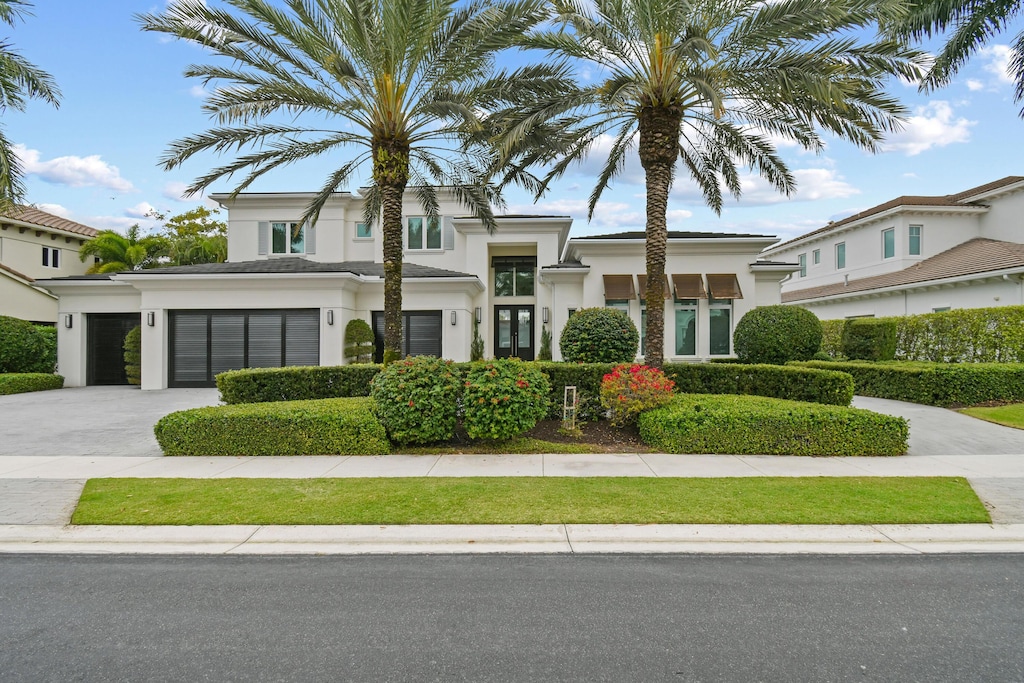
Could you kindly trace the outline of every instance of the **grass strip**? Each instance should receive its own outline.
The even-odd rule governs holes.
[[[73,524],[135,525],[215,525],[238,524],[295,525],[491,524],[616,523],[759,524],[866,524],[989,523],[989,514],[964,477],[758,477],[754,478],[508,477],[418,478],[254,479],[92,479],[87,482],[72,520]]]
[[[970,416],[987,421],[1019,429],[1024,429],[1024,403],[1019,403],[1002,406],[992,407],[975,407],[963,409],[961,412]]]

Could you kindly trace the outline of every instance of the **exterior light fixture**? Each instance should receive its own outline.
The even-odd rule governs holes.
[[[482,308],[480,307],[476,307],[475,310],[475,321],[478,323],[482,322]]]
[[[151,327],[155,326],[155,312],[151,311],[147,313],[147,326]]]
[[[457,325],[457,311],[453,310],[451,312],[451,325],[453,326]]]
[[[334,323],[334,317],[333,310],[329,310],[326,312],[326,316],[327,324],[333,327]]]
[[[73,327],[73,314],[66,314],[64,317],[64,324],[65,328],[70,329]]]
[[[550,312],[548,307],[542,307],[542,322],[546,324],[550,319]]]

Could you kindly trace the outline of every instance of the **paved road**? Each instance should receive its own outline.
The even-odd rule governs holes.
[[[506,557],[238,558],[63,556],[0,556],[0,677],[5,681],[327,681],[1024,681],[1024,556],[879,557],[687,556]]]

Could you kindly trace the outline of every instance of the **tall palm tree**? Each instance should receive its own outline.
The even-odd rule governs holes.
[[[274,5],[266,0],[224,0],[235,11],[207,6],[200,0],[177,0],[161,14],[138,16],[143,28],[196,42],[230,63],[190,66],[185,75],[222,84],[208,96],[205,107],[219,126],[173,143],[162,164],[170,170],[198,153],[238,151],[238,157],[198,178],[189,189],[196,191],[236,172],[247,173],[233,191],[240,192],[263,174],[287,164],[349,148],[356,149],[326,179],[302,220],[315,220],[331,193],[347,184],[364,165],[369,165],[372,182],[366,196],[365,221],[382,221],[384,271],[385,363],[401,356],[402,199],[407,185],[411,185],[429,218],[437,218],[438,204],[432,185],[450,186],[459,200],[491,230],[495,225],[491,205],[500,203],[500,195],[484,181],[488,149],[478,143],[482,114],[522,79],[532,77],[529,70],[495,73],[494,57],[544,17],[542,0],[511,0],[507,2],[440,0],[288,0]],[[299,118],[316,122],[310,126],[299,125]]]
[[[160,265],[159,260],[166,248],[165,240],[156,235],[141,235],[140,225],[135,224],[123,235],[113,230],[101,230],[95,238],[86,242],[79,251],[79,257],[83,262],[88,258],[92,257],[100,259],[88,269],[86,273],[112,273],[152,268]]]
[[[12,108],[24,112],[27,99],[40,99],[54,106],[59,106],[60,92],[51,76],[26,60],[11,48],[10,43],[4,40],[0,42],[0,113]],[[0,127],[0,210],[9,208],[24,199],[25,189],[22,178],[23,170],[11,142]],[[30,11],[31,4],[23,0],[0,0],[0,21],[12,27]]]
[[[628,155],[637,149],[646,179],[646,238],[647,302],[662,302],[667,238],[666,209],[678,162],[700,189],[708,206],[720,213],[724,189],[739,198],[741,170],[747,165],[786,196],[795,190],[795,181],[777,152],[773,139],[788,140],[814,151],[822,150],[822,130],[873,151],[883,134],[894,129],[905,108],[883,92],[883,81],[892,74],[911,79],[920,73],[919,56],[892,40],[860,40],[855,33],[879,20],[895,20],[906,12],[901,0],[554,0],[555,23],[528,35],[523,44],[570,63],[586,65],[597,74],[597,82],[555,96],[524,99],[494,114],[494,138],[503,151],[501,163],[513,173],[535,165],[548,165],[549,172],[537,189],[539,197],[553,180],[582,159],[603,139],[610,140],[610,150],[589,201],[590,218],[602,193],[623,169]],[[658,368],[663,363],[664,307],[652,305],[647,310],[646,362]],[[559,75],[561,88],[568,79],[567,64]]]
[[[916,0],[909,15],[892,27],[895,34],[920,40],[943,34],[952,29],[945,43],[921,83],[921,89],[926,92],[948,85],[952,78],[974,53],[1007,27],[1024,9],[1022,0]],[[1011,47],[1010,67],[1011,75],[1015,82],[1015,101],[1024,101],[1024,31],[1017,34]],[[1019,114],[1024,118],[1024,107]]]

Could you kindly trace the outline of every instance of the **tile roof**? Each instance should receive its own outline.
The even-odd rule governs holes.
[[[280,274],[303,273],[345,273],[373,277],[383,277],[383,264],[370,261],[359,261],[328,263],[309,260],[304,258],[276,258],[262,260],[177,266],[130,271],[131,275],[150,275],[185,274],[200,275],[229,274]],[[403,263],[403,278],[439,278],[474,277],[474,275],[410,263]]]
[[[753,238],[772,238],[774,237],[758,234],[748,234],[705,232],[673,231],[668,231],[668,240],[706,239]],[[631,239],[642,240],[646,239],[646,233],[642,231],[629,231],[625,232],[612,234],[580,236],[571,238],[573,240],[618,240]]]
[[[16,205],[0,216],[0,223],[5,216],[10,219],[33,224],[45,228],[56,229],[88,237],[95,237],[99,231],[90,227],[46,212],[31,206]]]
[[[908,285],[1015,268],[1024,268],[1024,244],[1007,242],[982,238],[975,238],[899,271],[838,283],[789,291],[782,294],[782,301],[786,303],[831,296],[864,292],[878,289]]]
[[[770,250],[775,251],[812,236],[828,232],[848,224],[903,206],[953,207],[960,206],[979,206],[964,200],[978,195],[1023,181],[1024,176],[1009,176],[958,193],[938,196],[901,196],[842,219],[774,246]]]
[[[0,271],[4,271],[18,278],[30,283],[34,282],[33,278],[3,264],[0,264]]]

